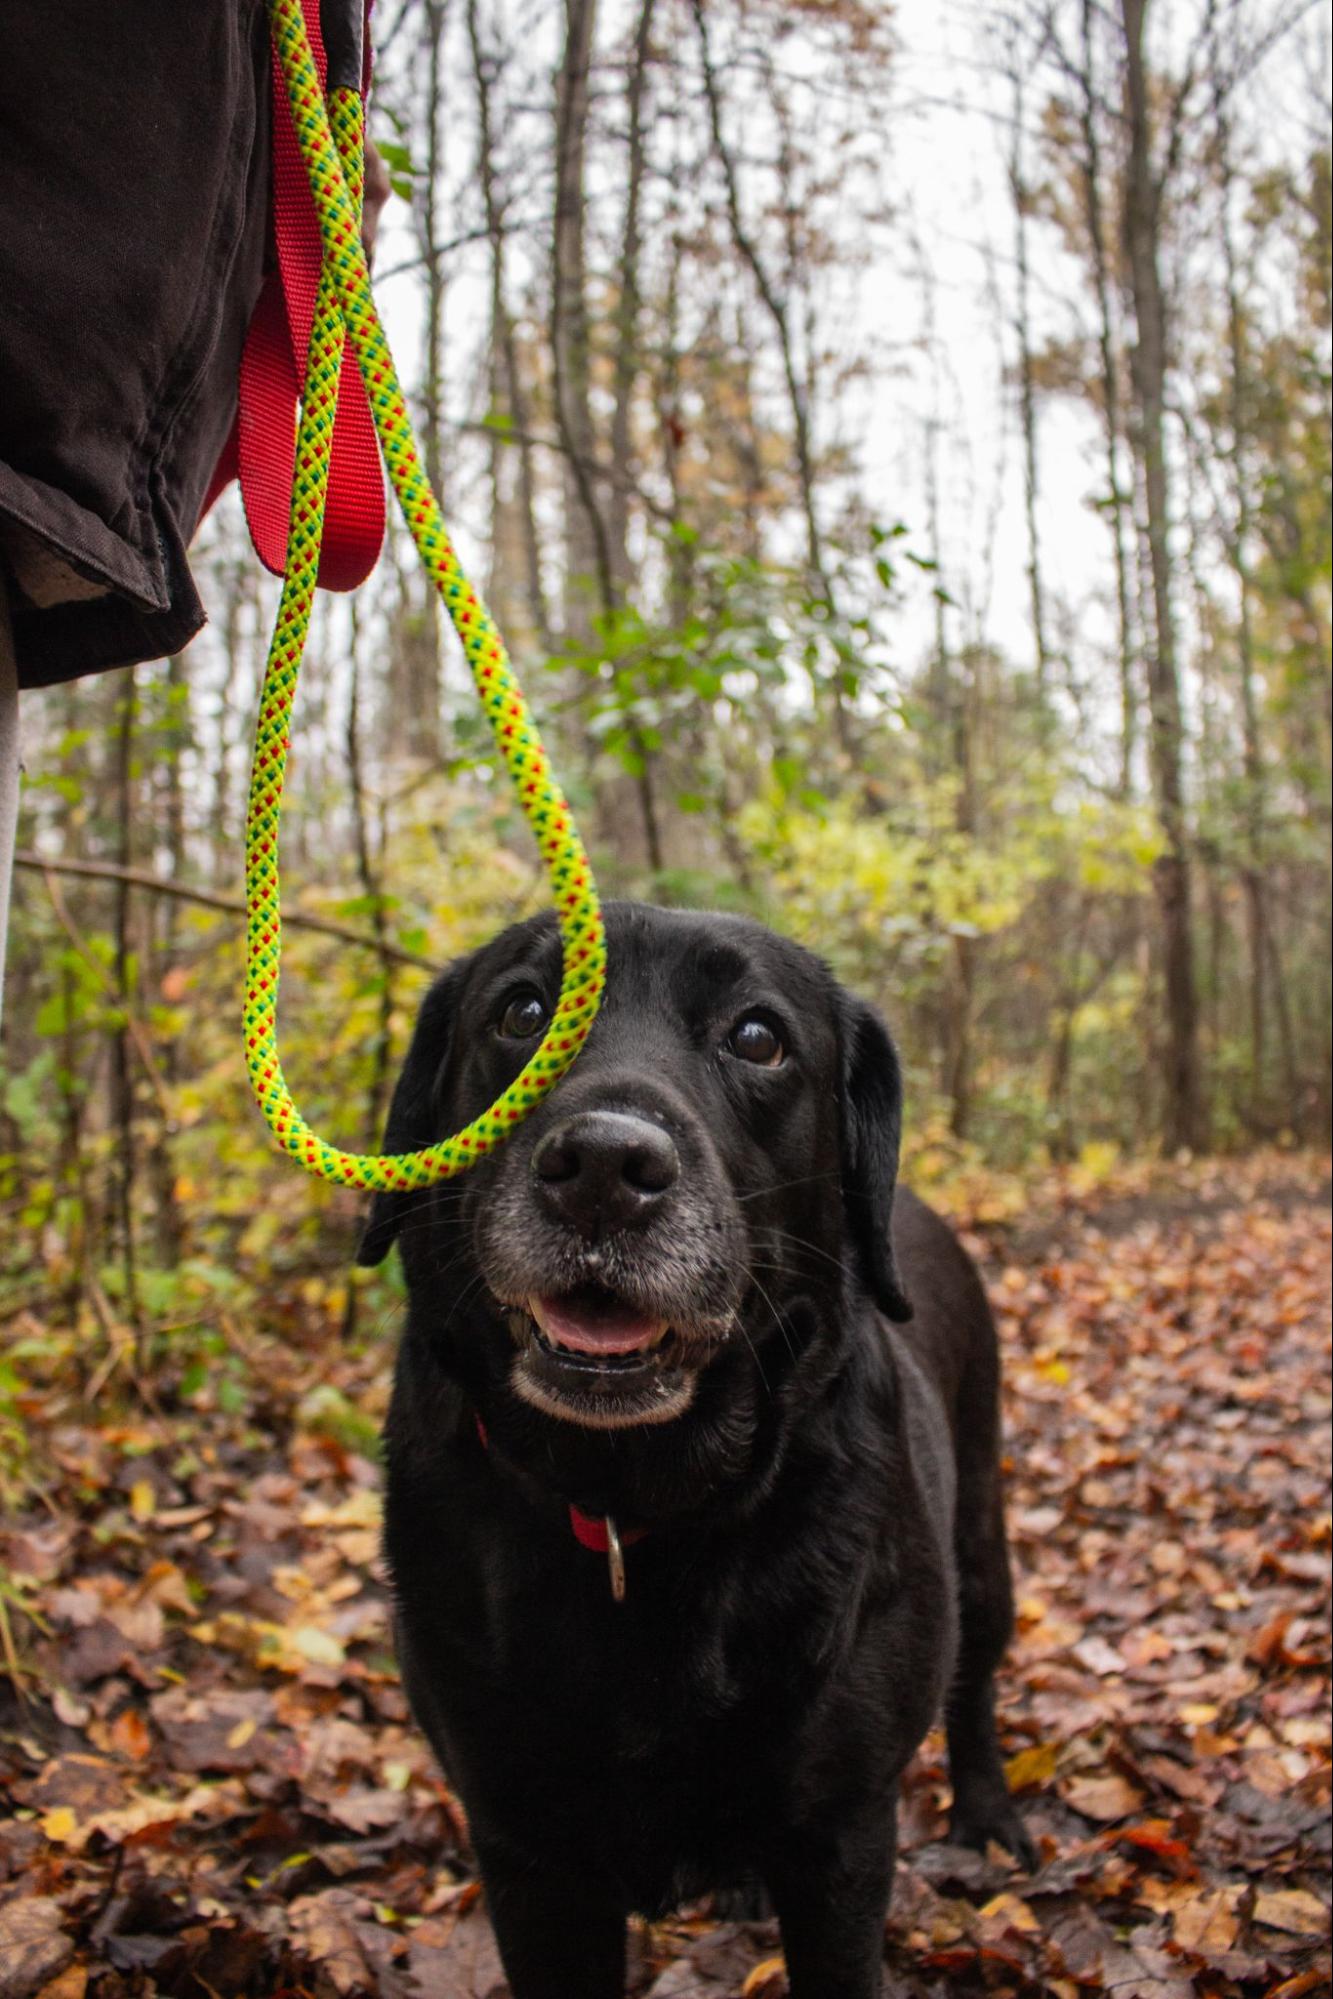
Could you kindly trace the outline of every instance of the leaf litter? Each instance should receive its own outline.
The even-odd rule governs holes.
[[[945,1845],[948,1793],[942,1735],[932,1734],[903,1780],[900,1866],[886,1939],[885,1994],[900,1999],[991,1993],[1005,1999],[1305,1999],[1330,1992],[1329,1219],[1316,1168],[1180,1168],[1169,1201],[1064,1201],[1038,1230],[974,1219],[967,1238],[986,1274],[1005,1347],[1008,1492],[1019,1620],[1000,1694],[1008,1773],[1042,1857],[1037,1874]],[[24,1414],[44,1473],[0,1532],[5,1646],[0,1693],[0,1999],[503,1999],[506,1989],[469,1852],[466,1817],[411,1722],[393,1667],[379,1545],[377,1468],[317,1419],[326,1402],[378,1415],[387,1395],[387,1349],[344,1355],[314,1305],[303,1319],[288,1306],[247,1407],[189,1406],[159,1382],[152,1413],[83,1405],[61,1367],[27,1364]],[[786,1991],[774,1925],[716,1920],[706,1904],[632,1934],[631,1989],[641,1999],[776,1999]],[[30,1316],[4,1332],[41,1352]]]

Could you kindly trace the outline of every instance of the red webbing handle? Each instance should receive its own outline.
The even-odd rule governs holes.
[[[205,501],[204,513],[233,474],[239,474],[245,514],[256,551],[265,567],[278,576],[284,572],[294,469],[297,417],[323,254],[319,226],[276,52],[274,56],[272,185],[276,268],[267,275],[247,335],[241,362],[237,419]],[[343,359],[334,429],[324,530],[317,579],[320,588],[349,592],[366,579],[377,561],[385,530],[385,491],[379,449],[366,393],[350,347]],[[327,68],[317,0],[302,0],[302,10],[322,85]]]

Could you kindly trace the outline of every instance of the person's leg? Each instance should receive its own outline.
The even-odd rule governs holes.
[[[0,580],[0,1015],[3,1011],[3,989],[12,864],[17,819],[19,767],[17,668],[10,625],[7,591]]]

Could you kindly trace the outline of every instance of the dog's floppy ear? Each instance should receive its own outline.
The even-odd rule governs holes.
[[[430,989],[420,1009],[407,1055],[390,1104],[383,1145],[385,1153],[396,1154],[420,1150],[437,1139],[435,1090],[452,1045],[455,1015],[467,963],[461,961],[448,969]],[[387,1254],[417,1192],[375,1193],[355,1260],[360,1266],[377,1266]]]
[[[845,993],[840,1004],[842,1153],[843,1196],[850,1232],[865,1283],[880,1310],[892,1320],[906,1321],[913,1310],[902,1288],[892,1244],[891,1224],[901,1136],[902,1086],[899,1058],[887,1028],[872,1007]]]

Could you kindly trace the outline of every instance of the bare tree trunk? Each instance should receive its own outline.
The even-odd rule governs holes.
[[[590,71],[597,0],[565,0],[567,38],[557,85],[555,205],[552,283],[552,356],[557,423],[564,455],[567,570],[564,620],[566,632],[587,644],[593,631],[591,585],[603,614],[612,611],[618,596],[611,539],[597,490],[596,439],[591,400],[591,355],[586,293],[585,170]],[[649,867],[659,873],[666,862],[650,746],[640,731],[629,730],[635,761],[633,776]]]
[[[1121,434],[1120,377],[1113,330],[1108,252],[1102,202],[1102,174],[1094,36],[1094,0],[1082,0],[1082,53],[1080,118],[1084,144],[1084,192],[1098,314],[1098,341],[1106,455],[1107,491],[1115,568],[1121,720],[1119,793],[1123,799],[1132,795],[1138,735],[1134,627],[1129,560],[1126,547],[1126,498],[1121,481],[1119,463]]]
[[[422,444],[425,472],[438,497],[442,492],[444,473],[441,412],[445,291],[439,231],[439,176],[441,171],[440,120],[443,92],[443,42],[447,25],[446,0],[422,0],[421,37],[424,45],[426,98],[424,114],[425,158],[417,220],[425,283],[425,313],[422,388]]]
[[[121,1018],[110,1043],[111,1114],[117,1137],[113,1169],[114,1203],[124,1285],[126,1318],[141,1335],[142,1325],[139,1301],[134,1203],[137,1152],[130,1018],[135,1005],[131,889],[128,879],[120,879],[114,890],[114,976]],[[117,816],[116,854],[119,867],[128,871],[133,859],[134,782],[134,751],[137,692],[135,669],[129,668],[118,688],[113,797]]]
[[[352,821],[359,883],[368,908],[372,930],[379,946],[379,1003],[366,1108],[367,1147],[373,1152],[379,1148],[387,1103],[392,1050],[392,1018],[395,999],[393,964],[386,947],[389,941],[383,886],[372,856],[360,736],[361,656],[359,621],[354,604],[352,609],[351,672],[345,739],[345,753],[352,803]],[[354,1285],[348,1284],[341,1332],[345,1343],[354,1335],[359,1293]]]
[[[1077,1149],[1070,1104],[1075,1020],[1104,973],[1096,973],[1086,985],[1081,974],[1093,899],[1080,893],[1069,939],[1060,956],[1068,958],[1068,980],[1060,994],[1058,1018],[1048,1064],[1046,1095],[1048,1113],[1053,1125],[1052,1149],[1055,1159],[1063,1164],[1075,1158]]]
[[[972,1112],[974,1061],[974,1010],[981,946],[979,938],[961,932],[954,937],[954,991],[949,1084],[951,1134],[960,1141],[969,1134]],[[955,810],[955,827],[970,842],[977,832],[977,805],[974,748],[977,685],[975,655],[966,647],[955,665],[953,760],[958,789]]]
[[[610,438],[612,483],[607,555],[616,601],[622,600],[631,575],[628,541],[630,493],[632,489],[631,422],[633,399],[639,373],[640,253],[640,201],[645,162],[643,104],[655,0],[642,0],[634,41],[627,95],[628,123],[627,197],[620,263],[612,417]],[[650,866],[659,873],[664,865],[664,845],[652,754],[641,739],[637,752],[640,765],[636,780]]]
[[[1122,0],[1126,45],[1126,103],[1129,131],[1124,227],[1136,319],[1136,338],[1131,357],[1138,440],[1143,465],[1154,625],[1149,657],[1150,764],[1156,808],[1166,845],[1155,867],[1154,880],[1161,924],[1166,1006],[1164,1053],[1164,1142],[1168,1152],[1198,1148],[1202,1141],[1196,992],[1192,952],[1189,854],[1182,779],[1183,729],[1170,572],[1168,479],[1164,427],[1167,338],[1165,305],[1159,262],[1162,185],[1152,165],[1149,92],[1142,45],[1147,0]]]
[[[737,375],[736,384],[737,416],[729,434],[729,442],[742,474],[744,545],[745,553],[755,562],[761,561],[763,550],[763,511],[765,495],[765,480],[754,393],[754,355],[743,313],[738,313],[732,343],[736,357]]]
[[[733,242],[749,270],[777,335],[793,426],[800,494],[806,532],[808,561],[811,574],[831,604],[832,597],[815,503],[815,477],[809,411],[797,365],[788,308],[774,287],[755,240],[746,227],[741,208],[736,160],[723,132],[720,97],[707,28],[706,0],[692,0],[700,42],[702,67],[714,150],[723,172],[728,216]]]
[[[1230,425],[1235,512],[1228,544],[1238,592],[1237,650],[1240,682],[1244,786],[1243,819],[1246,857],[1243,870],[1249,967],[1250,1084],[1253,1109],[1261,1114],[1265,1096],[1266,1044],[1265,990],[1269,952],[1264,895],[1266,791],[1257,694],[1249,554],[1251,535],[1249,440],[1249,390],[1239,277],[1231,211],[1233,185],[1229,121],[1222,84],[1215,71],[1214,80],[1222,244],[1227,291]]]
[[[953,694],[946,614],[946,597],[941,569],[942,533],[939,468],[939,440],[942,427],[939,406],[935,277],[920,240],[913,240],[921,285],[921,326],[919,347],[931,366],[931,406],[922,424],[926,515],[930,570],[933,575],[933,642],[927,676],[930,733],[925,760],[930,774],[941,777],[950,767],[953,708]]]
[[[497,178],[492,97],[495,62],[483,49],[479,30],[477,0],[468,0],[467,23],[478,106],[480,171],[487,232],[491,251],[491,302],[493,363],[498,360],[503,374],[504,399],[518,454],[518,501],[529,616],[542,649],[549,653],[552,648],[552,632],[542,573],[536,518],[536,484],[527,400],[520,372],[514,326],[506,301],[505,270],[505,213]],[[496,467],[505,441],[497,434],[491,442]],[[497,381],[492,391],[492,402],[499,402]]]
[[[227,670],[219,691],[219,708],[212,765],[211,868],[213,880],[225,880],[235,865],[232,818],[233,765],[237,711],[247,706],[242,673],[243,662],[248,651],[247,612],[253,616],[257,592],[255,570],[259,566],[251,561],[247,539],[237,559],[228,558],[222,566],[225,581],[222,613],[218,621]]]
[[[639,342],[641,221],[640,206],[645,163],[644,98],[655,0],[642,0],[634,39],[627,90],[628,136],[627,189],[620,263],[610,447],[612,482],[608,526],[609,553],[613,584],[622,596],[631,575],[628,545],[632,437],[631,422],[634,395],[640,372]]]
[[[84,1165],[83,1134],[84,1092],[80,1084],[83,1044],[76,1022],[76,990],[71,961],[66,957],[61,961],[60,980],[62,1003],[60,1052],[62,1058],[56,1072],[60,1103],[60,1165],[58,1181],[71,1211],[66,1227],[69,1274],[63,1293],[70,1324],[76,1323],[86,1286],[89,1245],[94,1233],[89,1188]]]
[[[443,162],[440,127],[444,90],[443,45],[447,27],[447,0],[422,0],[421,30],[426,76],[424,176],[416,220],[424,268],[425,294],[422,389],[422,447],[425,470],[434,493],[444,503],[443,398],[446,287],[439,219],[439,185]],[[434,763],[441,753],[443,614],[437,591],[420,577],[412,585],[422,605],[415,641],[400,657],[407,674],[403,700],[392,731],[408,754]]]
[[[933,738],[928,763],[938,773],[949,769],[955,695],[947,635],[946,600],[940,565],[941,531],[937,451],[940,424],[934,412],[926,423],[926,506],[932,570],[934,575],[933,600],[934,640],[929,671],[931,722]]]
[[[163,791],[162,818],[172,880],[184,877],[186,858],[185,794],[182,762],[190,735],[189,687],[183,659],[175,654],[167,662],[164,691],[166,708],[158,766]],[[179,1263],[184,1242],[184,1219],[176,1193],[176,1171],[172,1148],[175,1125],[164,1116],[149,1150],[149,1164],[154,1189],[157,1255],[165,1268],[174,1269]],[[159,963],[164,970],[174,970],[179,910],[177,898],[163,897],[148,911],[148,926],[157,930]],[[159,1035],[159,1065],[169,1093],[180,1077],[179,1036],[165,1032]]]
[[[1032,622],[1039,720],[1045,723],[1049,691],[1049,663],[1037,513],[1039,478],[1035,379],[1031,338],[1028,245],[1028,211],[1031,198],[1024,174],[1023,149],[1023,121],[1025,112],[1023,51],[1015,36],[1012,78],[1013,99],[1012,132],[1007,171],[1014,213],[1017,286],[1015,329],[1019,351],[1020,410],[1023,447],[1025,520],[1028,540],[1028,571],[1030,614]]]
[[[670,517],[673,528],[685,522],[680,461],[685,434],[681,417],[680,292],[681,244],[679,234],[673,231],[671,261],[668,272],[665,305],[664,347],[655,376],[656,410],[662,465],[670,492]],[[694,550],[688,536],[673,535],[668,548],[670,622],[678,628],[683,624],[690,605],[693,588]]]
[[[395,998],[393,969],[383,884],[372,853],[361,743],[361,653],[359,619],[352,608],[351,671],[345,743],[346,760],[353,810],[352,816],[358,878],[367,905],[371,929],[377,945],[381,979],[379,1008],[366,1113],[367,1143],[373,1148],[378,1145],[387,1105],[392,1046],[392,1016]]]
[[[1202,1010],[1204,1032],[1211,1057],[1216,1062],[1221,1052],[1223,1033],[1222,1006],[1224,979],[1225,948],[1228,934],[1219,871],[1210,853],[1203,856],[1203,899],[1207,920],[1206,930],[1207,942],[1207,979],[1205,1003]]]
[[[931,568],[934,576],[934,640],[929,671],[931,721],[928,766],[937,778],[955,778],[954,822],[959,831],[970,835],[975,828],[975,791],[973,779],[971,727],[971,679],[965,658],[951,655],[940,566],[941,530],[937,452],[940,424],[934,406],[926,423],[926,496]],[[948,1098],[950,1131],[957,1139],[965,1138],[970,1123],[973,1067],[972,1022],[977,965],[974,939],[957,934],[952,940],[952,962],[940,1016],[943,1094]],[[923,264],[927,351],[933,347],[934,317],[933,284]]]
[[[1274,926],[1265,914],[1263,937],[1269,956],[1269,966],[1277,1029],[1285,1110],[1282,1122],[1303,1135],[1307,1129],[1306,1109],[1297,1062],[1294,1031],[1282,971],[1279,948]],[[1328,1040],[1324,1036],[1325,1061],[1328,1059]]]
[[[590,397],[590,345],[586,293],[585,170],[590,70],[597,0],[565,0],[566,42],[556,87],[555,211],[552,244],[552,349],[555,413],[564,456],[566,560],[565,628],[585,641],[591,634],[589,586],[594,589],[603,609],[609,610],[615,599],[609,540],[595,485],[595,434]]]
[[[769,274],[755,237],[746,227],[742,211],[736,159],[723,131],[720,94],[709,38],[706,0],[692,0],[700,46],[702,71],[714,152],[723,172],[728,220],[734,245],[748,269],[776,333],[791,416],[798,485],[806,535],[807,564],[812,584],[817,588],[831,618],[837,611],[816,504],[816,477],[808,396],[798,367],[789,309]],[[840,748],[850,758],[856,751],[840,672],[833,680],[834,725]]]

